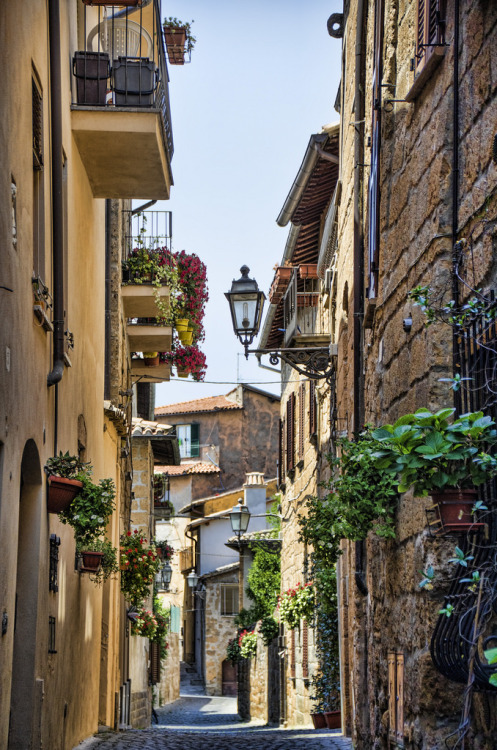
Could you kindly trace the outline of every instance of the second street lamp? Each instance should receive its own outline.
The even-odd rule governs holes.
[[[265,298],[264,293],[259,290],[256,280],[248,277],[249,269],[245,264],[240,270],[242,274],[241,278],[232,282],[231,290],[225,294],[230,306],[233,326],[235,333],[245,348],[245,355],[248,359],[248,348],[259,332]]]
[[[247,506],[243,502],[240,497],[236,506],[235,505],[229,515],[232,529],[237,535],[239,540],[241,535],[247,531],[248,526],[251,515]]]

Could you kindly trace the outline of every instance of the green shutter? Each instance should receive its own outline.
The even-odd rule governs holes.
[[[180,633],[180,607],[174,605],[170,605],[170,633]]]
[[[191,424],[191,457],[200,457],[199,429],[199,424],[197,423],[195,424]]]

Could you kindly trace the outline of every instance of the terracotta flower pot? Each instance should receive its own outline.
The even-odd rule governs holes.
[[[102,552],[90,551],[82,551],[82,557],[83,561],[80,570],[83,572],[88,572],[95,573],[99,571],[102,561],[104,555]]]
[[[301,279],[309,278],[310,279],[318,279],[317,264],[303,264],[299,266],[299,275]]]
[[[183,65],[184,61],[186,38],[186,28],[181,27],[179,28],[164,27],[164,32],[169,63],[173,65]]]
[[[63,511],[69,507],[72,501],[79,493],[83,486],[82,482],[78,480],[65,478],[52,475],[48,479],[47,508],[48,512],[57,514]]]
[[[325,715],[322,713],[314,713],[310,715],[313,722],[314,729],[326,729],[327,727]]]
[[[450,488],[439,492],[432,492],[431,495],[434,503],[437,507],[443,530],[448,531],[466,531],[476,524],[471,511],[477,498],[477,489],[466,489]]]
[[[193,331],[188,331],[183,335],[182,342],[187,346],[191,346],[193,341]]]
[[[150,367],[155,367],[159,366],[160,362],[160,356],[158,352],[155,357],[144,357],[144,362],[145,366]]]
[[[325,712],[324,715],[326,723],[328,729],[341,729],[341,711],[339,710],[337,711]]]

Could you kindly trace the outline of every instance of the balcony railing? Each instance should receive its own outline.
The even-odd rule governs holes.
[[[283,326],[285,330],[284,341],[285,346],[289,346],[292,341],[309,336],[318,336],[326,333],[323,325],[320,305],[319,280],[312,278],[298,278],[298,268],[295,268],[283,300]]]
[[[193,551],[191,547],[183,549],[179,551],[179,562],[180,572],[183,573],[193,568],[194,567],[193,556]]]
[[[171,181],[170,164],[174,150],[168,87],[168,75],[160,11],[159,0],[154,0],[150,5],[124,8],[112,5],[84,6],[83,25],[84,49],[75,52],[73,60],[73,131],[96,197],[149,198],[167,198]],[[117,182],[104,178],[110,166],[116,175]],[[127,174],[127,164],[132,164],[136,173]],[[159,132],[162,144],[154,143]],[[159,170],[163,173],[161,186]],[[161,121],[158,129],[156,118]]]
[[[126,250],[127,256],[134,248],[141,247],[145,247],[149,249],[156,249],[166,247],[170,252],[172,248],[172,211],[144,211],[134,214],[132,210],[125,212],[127,218],[126,241]]]

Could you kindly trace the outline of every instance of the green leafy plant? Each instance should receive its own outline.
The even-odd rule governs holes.
[[[336,571],[335,566],[320,568],[319,558],[314,564],[314,572],[316,583],[316,587],[319,591],[318,604],[316,620],[316,653],[318,664],[317,670],[311,679],[312,693],[311,698],[314,702],[314,712],[334,711],[340,709],[340,675],[338,633],[338,612]]]
[[[235,618],[235,624],[243,628],[248,628],[258,621],[273,614],[276,607],[281,584],[280,565],[280,556],[267,551],[263,546],[250,545],[254,556],[247,578],[246,594],[254,604],[248,609],[242,608]]]
[[[455,556],[449,559],[450,564],[451,563],[460,565],[464,567],[468,567],[468,562],[474,559],[474,556],[466,553],[461,549],[457,545],[455,548]]]
[[[226,651],[226,659],[230,660],[233,666],[242,660],[241,650],[238,642],[238,638],[236,637],[229,640]]]
[[[186,39],[187,51],[192,51],[197,40],[192,34],[191,29],[191,25],[195,21],[188,22],[184,22],[175,17],[169,17],[164,20],[163,25],[164,29],[173,33],[177,30],[186,30]]]
[[[258,631],[261,635],[264,645],[269,646],[273,640],[273,639],[277,637],[279,631],[279,627],[277,621],[271,616],[266,616],[259,622],[257,627]]]
[[[379,444],[379,448],[373,452],[377,468],[387,472],[398,479],[398,492],[406,492],[412,485],[415,496],[422,496],[451,487],[464,488],[477,486],[497,474],[497,459],[485,451],[497,442],[497,432],[494,428],[494,421],[482,412],[476,412],[463,415],[451,423],[449,419],[456,410],[449,407],[434,413],[422,408],[412,414],[404,415],[392,425],[385,425],[373,431],[372,436]]]
[[[429,591],[433,589],[433,583],[435,576],[435,572],[433,567],[434,566],[430,565],[426,567],[426,571],[420,571],[423,578],[419,584],[419,588],[424,588]]]
[[[69,507],[60,513],[59,517],[62,522],[73,527],[76,541],[80,545],[87,544],[102,535],[115,507],[115,485],[111,479],[101,479],[98,484],[94,484],[89,477],[90,470],[87,465],[85,474],[80,474],[78,477],[83,484],[81,491],[74,499]]]
[[[299,625],[302,618],[308,622],[312,621],[315,605],[315,594],[312,582],[303,585],[299,582],[295,588],[291,588],[286,591],[279,597],[278,606],[278,614],[280,619],[288,628],[293,629]]]
[[[157,632],[157,621],[154,613],[149,610],[139,607],[133,614],[133,618],[131,622],[131,635],[137,635],[148,638],[150,640],[154,640]]]
[[[169,645],[167,639],[170,627],[170,610],[165,607],[158,596],[154,596],[153,603],[153,611],[156,622],[156,630],[151,640],[159,644],[160,656],[161,660],[165,659],[168,654]]]
[[[143,602],[150,594],[155,575],[160,567],[161,563],[154,546],[148,546],[147,540],[136,529],[133,533],[129,531],[121,537],[120,556],[121,578],[121,589],[127,601],[134,606],[143,606]]]
[[[497,664],[497,648],[491,648],[493,649],[484,650],[484,655],[490,665]],[[489,683],[497,688],[497,672],[489,676]]]
[[[162,560],[169,561],[172,557],[175,551],[173,547],[165,540],[154,540],[153,543]]]
[[[90,464],[82,462],[77,456],[70,455],[69,452],[63,453],[61,450],[58,456],[49,458],[46,462],[45,467],[46,473],[50,476],[57,476],[70,479],[79,479],[83,476],[89,476],[91,472]]]
[[[449,603],[443,608],[439,610],[439,614],[442,614],[449,618],[450,616],[451,618],[453,611],[454,613],[454,607],[453,605]]]
[[[108,579],[111,575],[119,572],[119,566],[117,556],[117,550],[108,539],[94,538],[85,542],[79,541],[76,546],[76,550],[78,554],[91,551],[104,553],[99,570],[90,574],[89,578],[98,584]]]
[[[240,654],[242,658],[251,658],[256,656],[257,650],[257,634],[255,631],[249,632],[251,631],[244,630],[239,636],[238,640],[238,644],[240,648]]]

